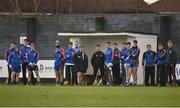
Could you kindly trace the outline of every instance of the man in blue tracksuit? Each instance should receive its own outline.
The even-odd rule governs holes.
[[[137,45],[138,44],[137,40],[133,40],[133,45],[130,52],[131,52],[130,56],[131,54],[130,58],[133,60],[130,66],[130,71],[132,71],[133,75],[133,85],[137,85],[137,77],[138,79],[137,73],[139,65],[139,60],[140,50]]]
[[[107,49],[105,53],[105,73],[106,81],[107,85],[112,85],[112,74],[111,71],[112,73],[112,69],[113,63],[112,65],[113,55],[114,57],[113,53],[113,49],[111,47],[111,43],[109,42],[106,43]]]
[[[121,73],[123,81],[123,84],[126,80],[126,73],[125,69],[124,64],[125,57],[127,48],[127,43],[123,43],[123,47],[121,51],[120,52],[120,57],[121,65],[121,69],[122,73]]]
[[[37,61],[38,63],[39,57],[39,53],[36,49],[36,43],[31,43],[31,49],[28,53],[28,72],[29,70],[28,75],[28,83],[29,85],[31,80],[32,82],[31,78],[32,80],[32,73],[35,72],[36,77],[38,85],[40,83],[40,79],[39,75]]]
[[[28,39],[24,39],[24,45],[20,48],[20,52],[22,56],[23,54],[24,61],[22,65],[22,70],[23,80],[23,84],[26,85],[27,83],[26,72],[28,65],[28,53],[31,49],[31,47],[29,45],[29,40]],[[35,84],[34,77],[33,73],[32,75],[32,79],[31,79],[33,84]]]
[[[14,52],[11,53],[9,57],[9,64],[11,68],[12,72],[11,83],[14,84],[18,84],[19,82],[19,74],[21,71],[21,66],[23,62],[23,56],[20,54],[19,49],[20,48],[16,47]]]
[[[143,56],[142,65],[145,66],[145,85],[148,86],[149,86],[149,77],[151,77],[151,84],[150,85],[154,86],[155,84],[155,69],[156,57],[156,53],[155,52],[151,50],[151,46],[149,43],[147,46],[147,50],[148,51],[144,52]]]
[[[11,74],[12,72],[10,67],[9,64],[8,60],[11,53],[15,51],[16,43],[15,42],[11,42],[10,44],[10,48],[6,50],[5,55],[5,60],[7,61],[8,73],[8,77],[6,81],[6,84],[10,85],[11,81]]]
[[[160,86],[165,86],[167,82],[167,73],[165,63],[166,65],[166,53],[165,49],[164,49],[162,44],[158,44],[157,60],[157,84],[160,84]]]
[[[168,49],[166,51],[166,65],[168,66],[166,66],[169,79],[169,84],[172,85],[176,85],[176,79],[175,70],[177,59],[177,53],[174,47],[174,45],[171,39],[170,41],[169,39],[168,44]]]
[[[73,43],[71,41],[68,45],[68,47],[69,47],[67,51],[65,51],[65,59],[66,57],[65,68],[66,66],[65,73],[66,73],[65,80],[67,81],[72,85],[74,85],[75,81],[74,78],[76,74],[75,73],[74,71],[73,73],[73,68],[74,64],[73,61],[73,57],[75,53],[75,49],[71,48],[73,47]]]
[[[63,84],[63,53],[60,49],[59,51],[60,45],[56,45],[56,49],[54,55],[55,62],[54,63],[54,67],[56,78],[56,84],[64,85]]]

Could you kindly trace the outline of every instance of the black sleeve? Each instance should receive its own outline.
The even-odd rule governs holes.
[[[95,52],[92,56],[91,61],[92,67],[94,64],[95,56]]]
[[[177,61],[177,54],[175,50],[173,50],[172,55],[172,60],[175,65]]]
[[[105,55],[102,51],[103,59],[104,62],[105,60]]]
[[[88,69],[88,58],[87,54],[85,54],[86,58],[86,63]]]
[[[77,54],[78,53],[74,54],[73,60],[74,64],[77,64]]]

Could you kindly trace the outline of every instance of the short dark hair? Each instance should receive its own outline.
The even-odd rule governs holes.
[[[147,44],[147,47],[151,47],[151,45],[149,44]]]
[[[168,40],[168,43],[173,43],[173,41],[172,40]]]
[[[29,42],[29,41],[26,37],[26,39],[23,40]]]
[[[98,44],[95,46],[99,47],[102,45]]]
[[[111,42],[106,42],[106,44],[111,44]]]
[[[137,44],[139,42],[136,40],[132,40],[134,41],[132,42]]]
[[[114,44],[113,42],[113,45],[117,45],[119,44],[115,42]]]
[[[126,45],[128,43],[126,42],[121,43]]]
[[[131,42],[128,42],[125,44],[130,45],[131,45]]]
[[[16,42],[12,41],[11,44],[15,44],[16,46]]]
[[[69,42],[69,45],[73,45],[73,42]]]
[[[60,45],[56,45],[56,48],[60,48]]]

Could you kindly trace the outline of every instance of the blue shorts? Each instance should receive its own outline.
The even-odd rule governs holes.
[[[132,61],[130,64],[130,68],[135,68],[139,67],[139,61]]]
[[[12,67],[12,71],[15,72],[20,73],[21,71],[21,66],[17,67]]]
[[[62,65],[54,65],[54,67],[55,71],[59,71],[62,67]]]

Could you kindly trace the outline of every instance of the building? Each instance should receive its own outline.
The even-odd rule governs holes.
[[[151,5],[148,4],[142,0],[0,0],[0,41],[1,45],[0,50],[0,57],[3,58],[5,50],[10,42],[13,41],[19,42],[21,37],[27,36],[30,40],[38,43],[38,48],[40,52],[40,57],[42,60],[53,59],[54,48],[55,40],[60,40],[61,44],[64,48],[67,48],[67,44],[70,40],[81,39],[76,35],[79,33],[96,33],[106,33],[109,37],[111,33],[116,33],[119,35],[121,35],[119,43],[129,40],[132,41],[131,34],[136,35],[140,34],[143,38],[147,38],[152,35],[158,36],[158,41],[162,41],[165,45],[168,39],[172,39],[175,43],[177,51],[179,56],[180,52],[180,43],[178,43],[180,39],[179,35],[180,21],[180,11],[178,6],[179,2],[178,0],[161,0]],[[72,38],[66,34],[67,35],[57,36],[62,33],[74,33]],[[86,36],[86,40],[84,42],[88,43],[91,38]],[[155,44],[152,43],[155,51],[157,42],[154,39]],[[143,46],[140,46],[144,48],[148,42],[144,41]],[[163,7],[173,3],[168,9]],[[117,37],[111,40],[117,41]],[[105,42],[106,38],[102,38],[105,40],[102,42]],[[89,42],[88,46],[92,46]],[[170,3],[169,1],[175,1]],[[142,41],[146,39],[141,39]]]

